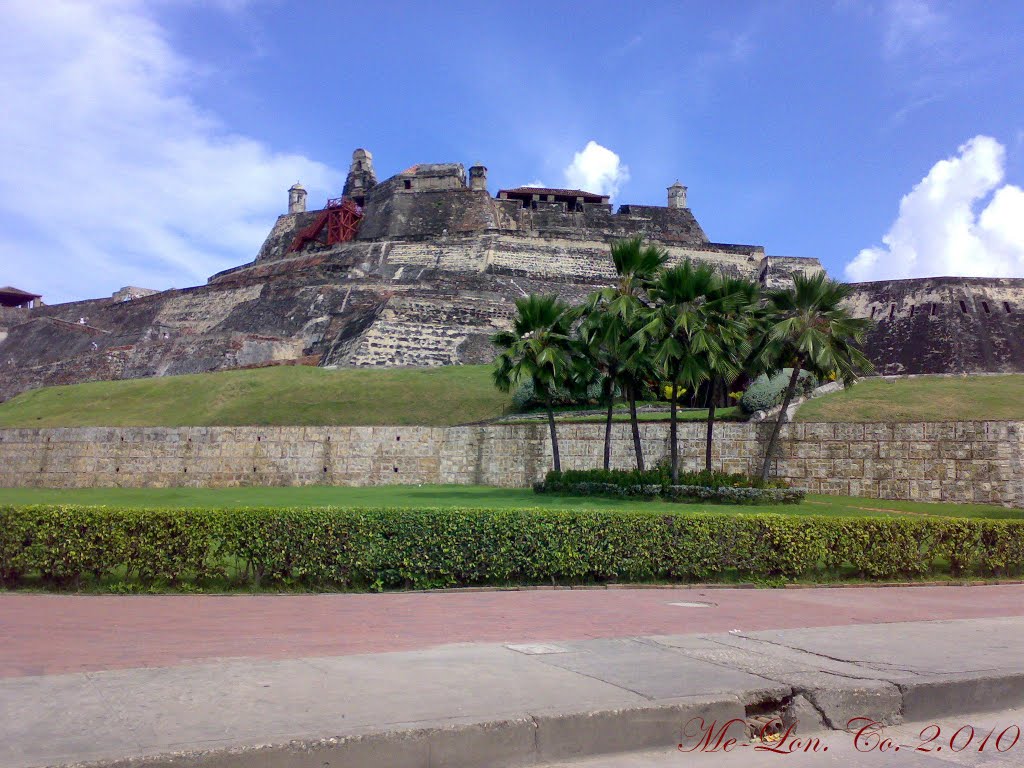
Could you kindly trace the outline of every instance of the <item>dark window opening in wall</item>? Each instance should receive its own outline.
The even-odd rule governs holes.
[[[893,318],[895,313],[895,305],[894,303],[890,305],[890,310],[888,316],[889,320]]]
[[[915,305],[911,305],[910,310],[910,315],[912,318],[915,314],[915,309],[916,309]]]
[[[983,310],[986,314],[990,314],[989,304],[985,301],[980,302],[982,303]]]
[[[931,305],[931,316],[936,316],[938,311],[938,304],[934,302]]]
[[[406,179],[405,181],[404,179],[404,189],[409,190],[411,190],[412,184],[411,180],[410,179]]]
[[[1003,304],[1004,309],[1007,314],[1011,314],[1011,309],[1010,304],[1006,301],[1004,301]]]
[[[959,302],[961,310],[963,313],[967,313],[968,311],[965,301],[961,300]]]
[[[877,308],[873,306],[872,305],[870,316],[871,320],[875,318]]]

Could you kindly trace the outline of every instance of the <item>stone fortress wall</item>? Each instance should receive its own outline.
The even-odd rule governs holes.
[[[453,427],[242,427],[0,429],[0,487],[109,487],[351,485],[446,483],[524,487],[542,479],[552,463],[546,423],[520,425],[480,425]],[[947,422],[898,424],[795,423],[785,426],[774,474],[810,491],[877,498],[988,503],[1024,507],[1024,422]],[[719,424],[713,456],[714,466],[732,472],[758,472],[770,424]],[[565,469],[600,467],[603,450],[603,425],[579,424],[560,427],[560,452]],[[704,425],[680,424],[679,444],[685,470],[703,468]],[[653,464],[668,454],[668,427],[662,424],[642,424],[641,431],[646,459]],[[614,426],[613,465],[620,468],[633,468],[633,447],[628,423]]]
[[[364,207],[356,239],[338,244],[309,243],[297,252],[288,252],[295,235],[320,214],[306,209],[306,192],[298,184],[289,190],[289,212],[279,217],[254,261],[214,275],[205,286],[151,293],[137,287],[105,298],[0,313],[0,402],[30,388],[85,381],[148,377],[231,369],[289,360],[315,360],[326,366],[411,366],[486,363],[494,356],[488,337],[510,324],[516,298],[532,293],[553,293],[574,302],[614,278],[608,245],[617,238],[639,235],[668,249],[672,264],[687,258],[708,262],[724,273],[760,281],[767,288],[785,286],[795,271],[816,272],[822,268],[816,259],[767,255],[761,246],[710,242],[686,202],[686,189],[677,183],[668,189],[667,206],[620,205],[617,211],[600,196],[573,190],[539,190],[531,200],[490,195],[485,167],[454,164],[417,165],[378,184],[369,152],[356,149],[344,193]],[[879,320],[866,348],[881,373],[898,374],[1024,370],[1024,280],[935,278],[858,284],[851,305],[856,313]]]
[[[1024,371],[1024,279],[937,277],[853,284],[854,292],[849,301],[852,310],[856,315],[873,318],[877,322],[865,345],[882,375]]]
[[[0,401],[34,387],[94,380],[136,378],[222,370],[286,360],[316,358],[322,365],[361,366],[440,365],[489,362],[494,355],[488,337],[509,324],[515,299],[529,293],[553,293],[574,302],[614,277],[608,244],[618,238],[637,234],[666,246],[674,263],[686,258],[701,259],[732,275],[783,281],[792,269],[819,270],[816,259],[788,260],[774,271],[760,246],[711,243],[685,203],[685,189],[677,184],[666,207],[588,203],[572,207],[546,198],[526,207],[518,200],[492,197],[486,189],[486,169],[475,165],[468,176],[459,164],[419,165],[377,184],[369,152],[356,150],[344,193],[362,204],[364,213],[355,241],[331,245],[311,243],[298,252],[287,252],[296,234],[320,214],[306,209],[306,192],[297,184],[289,192],[289,212],[279,217],[254,262],[214,275],[205,286],[152,293],[135,288],[109,298],[40,307],[0,321]]]

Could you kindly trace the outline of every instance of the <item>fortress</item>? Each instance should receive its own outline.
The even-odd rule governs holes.
[[[614,239],[639,235],[666,248],[673,263],[689,258],[772,287],[785,285],[795,271],[820,272],[818,259],[768,256],[762,246],[711,242],[687,205],[687,189],[677,182],[667,189],[666,206],[621,205],[615,211],[607,197],[581,190],[524,187],[488,192],[486,167],[422,163],[378,183],[369,151],[356,149],[342,196],[318,210],[307,210],[307,193],[298,183],[288,191],[288,212],[279,217],[253,262],[213,275],[204,286],[158,292],[126,287],[109,298],[50,305],[0,306],[0,401],[31,388],[84,381],[171,375],[289,362],[335,366],[426,366],[489,362],[494,354],[487,338],[510,323],[515,298],[532,293],[554,293],[576,302],[615,276],[608,246]],[[855,313],[878,321],[866,349],[882,374],[1024,371],[1024,279],[936,278],[857,284],[850,302]]]

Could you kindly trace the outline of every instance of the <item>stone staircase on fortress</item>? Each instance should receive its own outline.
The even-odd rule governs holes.
[[[509,325],[513,311],[508,303],[497,299],[457,298],[451,295],[426,296],[420,294],[415,297],[397,296],[390,299],[377,319],[366,330],[346,360],[331,360],[333,364],[364,366],[430,366],[489,362],[493,353],[486,338]]]

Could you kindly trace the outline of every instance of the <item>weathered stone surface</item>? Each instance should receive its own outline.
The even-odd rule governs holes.
[[[869,335],[866,349],[882,375],[937,373],[1001,372],[1024,372],[1024,279],[935,277],[929,278],[884,281],[854,284],[849,306],[856,315],[874,319],[878,324]]]
[[[450,427],[241,427],[0,429],[0,487],[175,486],[301,485],[363,485],[445,483],[524,487],[542,479],[552,464],[546,424],[519,425],[494,424]],[[1024,507],[1024,422],[957,422],[957,428],[980,437],[966,443],[966,457],[937,460],[926,458],[878,458],[894,441],[891,434],[846,437],[840,425],[785,425],[773,474],[813,492],[897,499],[993,503]],[[713,454],[713,465],[734,472],[758,472],[769,425],[723,424],[718,429]],[[560,428],[560,449],[565,470],[599,467],[603,453],[603,425],[578,423]],[[684,471],[704,468],[704,425],[680,424],[679,445]],[[642,424],[641,436],[648,462],[653,464],[670,453],[666,424]],[[629,424],[616,424],[613,431],[612,466],[627,469],[635,465]],[[981,458],[972,452],[990,444],[1001,449],[993,458]],[[944,438],[927,438],[917,444],[943,448]],[[842,453],[860,453],[873,450],[877,458],[845,458]],[[928,435],[935,425],[915,424],[911,431]],[[996,444],[982,439],[986,432],[1001,436]]]
[[[710,263],[726,274],[784,284],[793,270],[820,271],[816,259],[780,259],[769,265],[761,246],[711,243],[688,208],[624,205],[613,213],[608,205],[587,204],[576,212],[557,202],[525,207],[517,200],[492,198],[479,182],[471,189],[461,164],[420,164],[377,184],[371,154],[360,148],[355,152],[344,192],[362,206],[364,214],[355,241],[331,245],[312,241],[296,252],[289,251],[296,234],[317,220],[322,211],[297,211],[279,216],[254,262],[213,275],[206,286],[162,292],[122,302],[113,297],[0,313],[0,402],[24,390],[46,385],[212,371],[291,360],[315,360],[324,365],[414,366],[488,362],[494,355],[487,338],[510,323],[514,299],[530,293],[553,293],[575,302],[614,277],[608,244],[617,238],[639,235],[667,247],[672,264],[690,258]]]
[[[300,359],[334,366],[422,366],[488,362],[494,355],[487,338],[510,323],[515,299],[530,293],[554,293],[573,303],[614,278],[608,245],[617,238],[640,236],[667,249],[672,265],[688,258],[710,264],[724,274],[757,280],[768,289],[788,285],[794,272],[819,272],[817,259],[766,255],[763,246],[711,242],[685,203],[685,189],[671,207],[588,203],[569,211],[565,202],[539,201],[525,207],[521,200],[492,198],[480,180],[470,186],[460,163],[416,165],[378,184],[369,151],[357,149],[344,190],[365,212],[355,240],[338,244],[308,242],[299,252],[288,252],[297,233],[317,220],[322,211],[297,211],[279,217],[253,262],[213,275],[207,285],[119,301],[116,297],[0,312],[0,400],[45,385],[211,371]],[[882,374],[1024,370],[1024,279],[936,278],[858,284],[849,304],[855,313],[879,321],[865,348]]]

